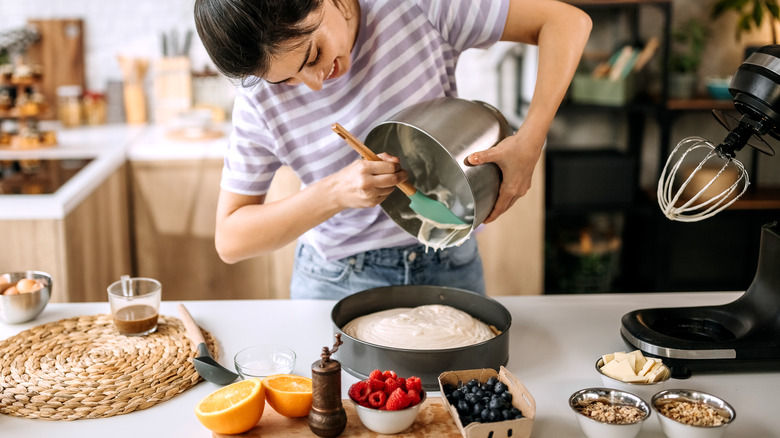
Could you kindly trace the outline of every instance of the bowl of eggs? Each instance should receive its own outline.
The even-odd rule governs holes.
[[[50,275],[44,272],[36,271],[19,271],[0,275],[0,318],[4,323],[17,324],[28,322],[36,318],[43,310],[50,299],[52,286],[52,279]]]

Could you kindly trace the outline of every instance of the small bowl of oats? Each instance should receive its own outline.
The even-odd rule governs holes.
[[[694,390],[680,389],[668,389],[654,395],[651,400],[651,405],[658,415],[662,430],[668,438],[718,438],[723,436],[728,425],[734,421],[736,414],[735,410],[726,402],[720,398],[710,394]]]
[[[585,435],[589,438],[633,438],[638,435],[644,421],[650,416],[651,412],[649,405],[639,397],[631,393],[609,388],[588,388],[577,391],[569,397],[569,405],[575,413],[579,425]]]

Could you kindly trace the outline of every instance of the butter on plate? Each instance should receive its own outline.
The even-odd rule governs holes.
[[[629,353],[621,352],[617,352],[603,355],[600,369],[602,373],[612,378],[628,383],[650,383],[662,381],[669,377],[669,369],[664,365],[660,359],[649,357],[644,357],[640,350],[635,350]]]

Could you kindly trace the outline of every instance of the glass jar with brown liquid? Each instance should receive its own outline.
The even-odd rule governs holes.
[[[157,327],[161,295],[161,285],[159,281],[149,278],[131,278],[126,275],[120,280],[113,283],[108,287],[108,295],[115,328],[121,334],[129,336],[142,336],[155,332]]]

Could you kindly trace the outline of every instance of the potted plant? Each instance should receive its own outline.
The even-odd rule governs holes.
[[[669,97],[677,99],[688,99],[693,96],[697,81],[697,73],[702,61],[704,51],[710,33],[709,28],[696,18],[692,18],[674,29],[671,35],[672,41],[672,48],[669,61],[670,80],[669,85]]]
[[[735,36],[738,42],[744,33],[760,28],[765,19],[769,20],[773,44],[778,44],[778,36],[775,27],[775,23],[780,20],[780,7],[777,0],[716,0],[712,7],[711,16],[714,20],[728,11],[733,11],[737,13],[738,17]]]

